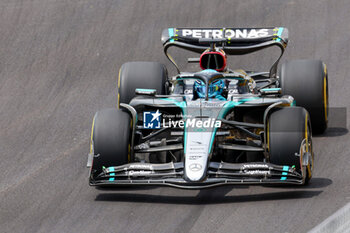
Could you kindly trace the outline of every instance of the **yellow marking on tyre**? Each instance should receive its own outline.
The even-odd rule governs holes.
[[[128,161],[130,164],[130,158],[131,160],[130,152],[131,151],[130,147],[131,149],[130,144],[128,144]]]
[[[312,177],[311,166],[309,163],[307,167],[308,171],[308,175],[309,179]]]
[[[314,154],[312,148],[312,141],[311,144],[310,149],[311,157],[311,161],[309,173],[309,178],[313,177],[312,176],[312,173],[314,161]]]
[[[93,140],[93,136],[94,128],[95,116],[94,116],[92,124],[91,132],[90,145],[90,154],[94,153],[93,152],[93,142],[92,144]]]
[[[308,121],[308,114],[306,114],[305,119],[305,138],[306,152],[309,152],[308,131],[308,126],[307,121],[308,123],[307,119]],[[310,162],[307,166],[308,172],[308,177],[311,178],[311,171]]]
[[[306,141],[305,142],[307,146],[306,147],[306,152],[308,152],[308,127],[307,126],[308,114],[306,114],[305,117],[305,139]]]
[[[119,69],[118,80],[118,94],[117,107],[119,110],[120,106],[120,82],[121,68]]]
[[[326,122],[328,118],[327,113],[327,83],[326,74],[324,77],[323,88],[325,89],[323,90],[324,94],[323,92],[324,98],[324,105],[325,117]]]

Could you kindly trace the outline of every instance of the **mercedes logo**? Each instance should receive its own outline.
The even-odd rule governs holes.
[[[201,165],[197,163],[194,163],[189,166],[190,170],[195,172],[201,170],[202,168],[202,166]]]

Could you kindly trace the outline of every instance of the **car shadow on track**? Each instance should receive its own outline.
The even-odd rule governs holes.
[[[269,201],[274,200],[296,199],[300,199],[311,198],[319,195],[323,191],[309,190],[294,190],[282,191],[266,193],[255,194],[233,195],[226,196],[227,193],[231,191],[232,188],[228,189],[217,188],[215,189],[210,189],[202,190],[196,195],[182,196],[184,195],[159,195],[155,194],[125,193],[102,193],[97,195],[95,201],[114,202],[122,202],[145,203],[170,204],[200,205],[230,203],[253,202]],[[179,194],[183,194],[181,190],[179,190]]]
[[[339,127],[329,127],[323,134],[315,135],[312,136],[315,137],[335,137],[342,136],[348,134],[348,130],[347,128]]]
[[[323,188],[328,186],[332,184],[333,182],[331,179],[318,177],[313,177],[308,185],[304,186],[300,186],[282,185],[265,185],[265,187],[273,188],[292,189],[303,189],[307,190],[312,189]]]
[[[105,185],[107,186],[102,186],[100,187],[96,186],[96,189],[102,191],[125,191],[130,190],[128,191],[149,190],[156,189],[159,187],[155,186],[142,186],[144,185],[136,186],[117,186],[110,185],[112,186]]]

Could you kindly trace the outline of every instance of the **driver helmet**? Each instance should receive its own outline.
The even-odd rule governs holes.
[[[208,97],[211,98],[217,98],[221,99],[223,91],[224,91],[225,84],[224,80],[220,79],[220,80],[215,81],[210,84],[208,90]],[[194,88],[193,92],[200,98],[205,98],[206,90],[206,88],[204,82],[200,80],[196,80],[194,83]],[[208,69],[204,70],[201,72],[217,72],[216,70]]]

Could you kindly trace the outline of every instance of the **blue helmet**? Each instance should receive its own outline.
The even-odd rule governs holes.
[[[209,86],[208,92],[208,96],[209,98],[213,98],[222,97],[222,94],[224,90],[225,84],[224,80],[219,80],[212,82]],[[194,94],[197,94],[199,98],[205,98],[206,90],[206,88],[204,82],[200,80],[196,80],[194,83],[194,91],[193,89]],[[206,69],[208,70],[204,70],[201,72],[218,72],[214,70]]]

